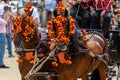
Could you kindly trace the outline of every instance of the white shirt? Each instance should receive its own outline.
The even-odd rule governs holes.
[[[56,0],[45,0],[45,5],[46,9],[51,10],[49,11],[53,11],[55,8],[57,4]]]
[[[38,20],[39,24],[40,22],[40,16],[37,8],[33,6],[32,5],[32,9],[34,9],[32,14],[33,18]]]
[[[6,33],[6,25],[7,23],[4,19],[0,18],[0,33]]]
[[[0,15],[4,13],[4,7],[6,6],[11,7],[11,11],[13,12],[13,9],[10,4],[2,3],[0,5]]]

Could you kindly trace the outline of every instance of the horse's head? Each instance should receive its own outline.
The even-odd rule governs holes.
[[[32,3],[27,3],[24,9],[25,13],[21,15],[16,17],[17,18],[13,18],[12,21],[14,26],[13,33],[15,33],[16,36],[17,34],[17,38],[23,43],[23,47],[29,48],[31,46],[31,48],[35,48],[36,44],[37,45],[40,38],[38,33],[38,29],[36,25],[35,26],[35,21],[31,15],[33,11],[33,8],[31,11]],[[27,43],[28,45],[26,45]],[[31,45],[29,45],[30,43]]]
[[[50,38],[53,38],[55,43],[56,43],[56,47],[58,51],[62,51],[63,52],[68,50],[68,45],[70,44],[70,40],[71,36],[73,36],[75,32],[75,23],[74,19],[70,16],[68,15],[68,11],[66,10],[61,2],[59,2],[57,6],[57,10],[56,8],[53,12],[53,16],[55,16],[50,20],[52,21],[48,21],[48,28],[50,31],[48,35]]]

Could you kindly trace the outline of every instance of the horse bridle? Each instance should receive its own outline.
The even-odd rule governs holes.
[[[68,45],[70,44],[66,44],[63,42],[59,42],[61,43],[58,43],[55,45],[56,51],[55,50],[56,53],[63,52],[67,53],[69,50]]]
[[[22,46],[18,48],[16,52],[18,53],[21,52],[31,52],[35,51],[40,42],[39,40],[31,43],[25,43],[21,41],[20,40],[21,45]],[[28,46],[34,44],[32,45],[37,44],[38,42],[38,44],[35,48],[31,49],[28,49],[24,48],[24,45]]]

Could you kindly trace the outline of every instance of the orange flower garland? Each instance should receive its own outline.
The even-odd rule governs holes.
[[[23,62],[22,57],[20,56],[18,56],[18,59],[16,61],[19,63]]]
[[[53,22],[57,25],[58,29],[58,35],[55,39],[54,37],[54,42],[56,43],[60,41],[63,42],[67,43],[67,45],[70,41],[69,38],[65,36],[63,25],[63,24],[67,22],[67,19],[71,20],[70,21],[70,28],[69,35],[72,36],[74,35],[75,31],[75,20],[70,16],[66,18],[60,15],[55,18],[52,18],[50,22],[49,20],[47,23],[49,31],[50,31],[48,35],[50,38],[53,38],[55,33],[54,34],[53,27],[53,23],[52,25]],[[63,2],[59,2],[57,6],[58,8],[58,13],[63,13],[65,9],[62,3]]]
[[[88,37],[86,37],[87,32],[85,31],[87,30],[81,30],[83,35],[83,38],[85,42],[87,42],[91,39]]]
[[[58,13],[64,13],[65,9],[63,3],[61,2],[59,2],[57,6],[58,9]]]
[[[65,32],[64,29],[65,26],[62,24],[64,24],[68,21],[66,20],[69,20],[70,25],[69,29],[70,28],[69,34],[67,35],[73,36],[75,33],[75,21],[71,16],[67,17],[64,17],[60,15],[58,15],[58,16],[54,18],[53,16],[51,20],[47,22],[48,30],[49,30],[48,37],[50,38],[54,38],[54,42],[56,43],[60,42],[64,42],[68,44],[69,42],[70,44],[70,39],[66,36],[64,32]],[[58,14],[64,14],[65,9],[63,4],[61,3],[63,2],[59,2],[57,6],[58,10]],[[55,36],[55,33],[53,29],[53,23],[57,26],[58,30],[58,34],[59,35]],[[57,61],[53,61],[52,64],[53,67],[57,67],[58,65]],[[70,65],[71,63],[72,65],[72,61],[69,59],[67,59],[65,63],[66,64]]]
[[[20,16],[19,17],[13,18],[11,20],[14,26],[16,26],[16,28],[14,29],[12,29],[12,33],[18,33],[22,31],[21,24],[22,20]]]
[[[25,26],[25,32],[23,32],[23,34],[25,37],[25,42],[29,42],[31,39],[31,37],[32,39],[35,31],[34,28],[31,27],[34,26],[35,22],[35,21],[32,17],[28,16],[27,16],[25,20],[26,20],[28,24]],[[20,15],[19,17],[13,18],[10,20],[14,23],[12,24],[17,28],[12,29],[12,33],[18,33],[22,31],[21,25],[22,23],[22,19]],[[25,7],[24,10],[26,12],[30,12],[31,6],[32,8],[32,3],[30,2],[28,2]]]
[[[32,4],[33,3],[29,2],[27,3],[26,4],[24,10],[26,12],[30,12],[31,6],[32,8]]]

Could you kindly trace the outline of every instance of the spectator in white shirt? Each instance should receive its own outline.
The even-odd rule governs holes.
[[[38,5],[36,4],[38,3],[34,2],[33,3],[32,9],[34,9],[32,15],[35,20],[37,25],[40,26],[40,16],[38,10],[36,6]]]
[[[10,2],[10,0],[5,0],[3,1],[5,2],[1,3],[0,8],[0,15],[4,13],[4,7],[6,6],[11,7]],[[13,9],[11,8],[12,13],[13,11]]]

